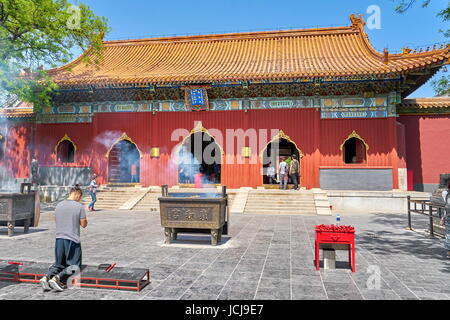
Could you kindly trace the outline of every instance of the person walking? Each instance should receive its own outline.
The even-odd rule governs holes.
[[[445,248],[447,251],[447,258],[449,258],[450,260],[450,182],[447,186],[447,190],[443,191],[442,194],[443,199],[445,204],[445,214],[442,220],[442,222],[445,226],[445,237],[444,244]]]
[[[287,189],[288,173],[288,165],[285,160],[285,158],[282,158],[280,163],[279,166],[279,173],[280,185],[280,189]]]
[[[82,263],[82,253],[80,241],[80,226],[86,228],[88,224],[84,207],[80,202],[82,197],[82,191],[78,186],[74,186],[70,191],[68,199],[61,202],[56,206],[55,212],[56,230],[55,253],[55,263],[49,269],[47,275],[40,279],[40,283],[44,291],[48,291],[52,289],[59,291],[63,291],[68,278],[73,274],[74,268],[80,270]]]
[[[96,180],[97,176],[98,175],[94,174],[91,182],[89,188],[91,199],[91,201],[88,207],[88,210],[91,211],[96,211],[94,208],[94,206],[97,200],[97,198],[96,194],[98,186]]]
[[[299,162],[297,159],[297,155],[292,155],[292,159],[290,163],[289,175],[292,177],[292,181],[294,185],[294,190],[299,190],[299,186],[300,168]]]

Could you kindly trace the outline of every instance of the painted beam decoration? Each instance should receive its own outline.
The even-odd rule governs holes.
[[[209,110],[209,104],[207,92],[207,87],[203,86],[199,87],[185,87],[185,101],[186,105],[190,110],[197,111],[202,111]]]
[[[186,100],[103,101],[99,102],[74,102],[45,107],[37,115],[37,123],[90,123],[96,113],[151,112],[164,112],[199,111],[203,110],[212,111],[238,110],[251,109],[257,110],[268,109],[280,109],[321,108],[321,119],[360,118],[380,118],[396,116],[396,106],[401,99],[397,93],[369,97],[353,96],[281,97],[263,97],[216,99],[209,100],[206,87],[194,87],[192,92],[188,93],[190,89],[186,88]]]
[[[357,118],[381,118],[388,117],[388,96],[377,96],[368,98],[362,97],[325,98],[321,99],[321,118],[324,119]]]

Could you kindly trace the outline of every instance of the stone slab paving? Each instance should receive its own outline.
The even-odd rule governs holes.
[[[184,234],[179,236],[181,245],[162,246],[164,236],[158,212],[112,211],[88,212],[89,226],[82,233],[83,262],[87,264],[114,263],[123,267],[150,268],[152,283],[139,293],[99,289],[66,290],[62,293],[49,292],[43,293],[39,285],[0,282],[0,299],[183,299],[196,300],[235,299],[240,300],[263,299],[334,299],[450,299],[450,261],[446,259],[442,240],[429,238],[416,232],[405,230],[406,214],[376,214],[342,215],[343,224],[355,225],[357,232],[356,274],[349,271],[346,251],[339,251],[337,255],[337,270],[316,272],[314,265],[314,224],[333,224],[334,217],[263,215],[233,215],[230,230],[231,234],[224,245],[215,247],[208,246],[209,237],[196,236],[196,243],[190,243]],[[51,263],[53,258],[54,230],[53,213],[47,212],[42,214],[41,226],[25,236],[19,228],[16,237],[6,238],[6,228],[0,227],[0,259],[24,260]],[[414,216],[415,227],[426,228],[426,217]],[[378,282],[372,279],[373,271],[379,270],[380,277]]]

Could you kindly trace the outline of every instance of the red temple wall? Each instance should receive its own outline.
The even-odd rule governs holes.
[[[67,134],[74,143],[76,147],[75,160],[75,165],[80,166],[90,166],[91,162],[90,161],[89,156],[92,151],[92,125],[83,123],[77,124],[70,124],[38,124],[36,128],[35,151],[37,159],[40,165],[50,166],[59,165],[56,158],[55,148],[59,141]],[[69,166],[72,164],[64,164]]]
[[[216,140],[223,149],[226,156],[233,158],[234,164],[222,161],[222,184],[232,188],[244,186],[255,187],[262,185],[261,164],[260,155],[271,138],[271,129],[280,129],[293,140],[304,155],[301,162],[302,185],[308,188],[319,187],[319,167],[324,166],[344,167],[340,146],[354,129],[369,145],[367,166],[390,167],[397,167],[395,118],[354,120],[348,119],[321,120],[319,111],[315,109],[279,109],[270,110],[188,112],[134,113],[97,113],[90,124],[37,124],[37,141],[38,159],[41,165],[56,165],[54,149],[59,140],[67,134],[76,145],[75,165],[92,167],[93,171],[100,175],[99,183],[107,183],[108,161],[105,155],[113,143],[122,133],[126,133],[136,144],[143,154],[141,161],[141,183],[146,186],[163,184],[174,185],[178,183],[177,165],[171,158],[170,154],[175,146],[181,142],[184,137],[172,142],[171,137],[174,130],[182,128],[190,132],[194,127],[196,121],[201,121],[203,127],[208,129],[212,135],[216,135],[213,129],[219,129],[225,137],[226,129],[258,129],[267,129],[267,138],[259,141],[259,145],[252,149],[252,159],[242,159],[240,155],[242,146],[235,145],[231,151],[224,141]],[[160,158],[150,158],[150,147],[160,147]]]
[[[3,163],[13,178],[28,178],[30,174],[29,167],[31,159],[31,150],[33,135],[33,124],[29,123],[12,121],[8,121],[7,126],[7,130],[5,142],[4,158],[1,164]]]
[[[396,118],[385,118],[381,119],[329,119],[320,121],[320,152],[321,156],[320,167],[354,168],[363,167],[385,167],[392,168],[393,174],[393,187],[398,189],[398,167],[397,144]],[[354,130],[365,142],[368,146],[366,163],[362,165],[345,164],[343,154],[340,148],[341,145]]]
[[[407,168],[413,172],[413,182],[415,185],[438,184],[440,173],[450,173],[450,149],[447,142],[450,141],[450,115],[404,115],[399,117],[399,121],[405,125]]]

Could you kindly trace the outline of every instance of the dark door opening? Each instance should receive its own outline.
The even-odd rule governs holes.
[[[75,152],[75,148],[72,142],[71,142],[67,140],[61,142],[58,146],[57,151],[57,158],[58,162],[63,163],[74,163]]]
[[[178,180],[180,184],[194,184],[196,174],[202,174],[202,184],[221,184],[221,150],[213,138],[205,132],[198,132],[191,135],[184,143],[178,153]]]
[[[301,164],[301,160],[299,152],[294,143],[288,140],[281,138],[270,143],[266,148],[263,153],[263,169],[262,173],[263,177],[263,184],[277,184],[279,181],[278,173],[279,169],[279,165],[282,159],[285,159],[288,164],[290,163],[292,155],[296,155]],[[288,184],[293,184],[292,180],[289,176]],[[298,185],[301,185],[300,181]]]
[[[347,164],[360,164],[365,162],[366,160],[366,148],[364,144],[360,139],[354,137],[347,140],[344,145],[344,162]]]
[[[140,183],[140,154],[136,146],[132,143],[126,140],[123,140],[114,145],[109,154],[108,181],[111,183]]]

